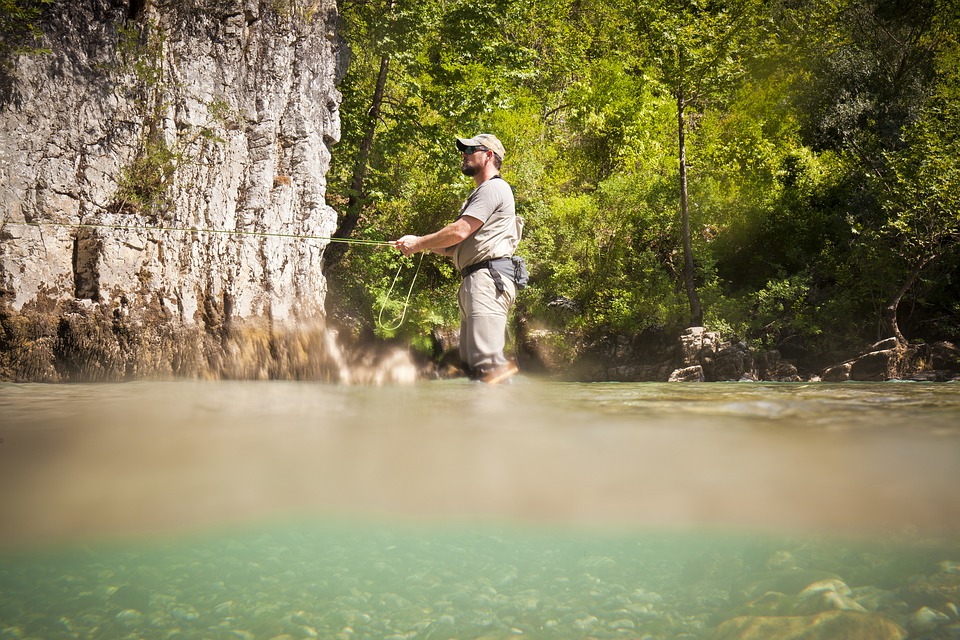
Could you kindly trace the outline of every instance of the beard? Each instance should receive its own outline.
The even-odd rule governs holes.
[[[478,174],[481,168],[479,165],[473,164],[468,164],[464,162],[461,167],[461,171],[465,176],[469,177],[473,177]]]

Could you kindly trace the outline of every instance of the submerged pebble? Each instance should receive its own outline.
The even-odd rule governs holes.
[[[115,618],[116,622],[122,627],[126,629],[133,629],[141,625],[144,620],[144,615],[139,611],[132,609],[126,609],[116,614]]]
[[[208,544],[177,549],[169,558],[162,549],[149,558],[98,551],[84,569],[90,551],[72,558],[62,569],[0,560],[0,639],[108,637],[171,640],[287,640],[384,638],[439,640],[519,637],[678,640],[709,640],[717,629],[745,631],[754,620],[770,616],[793,619],[798,629],[809,620],[879,627],[891,639],[899,626],[917,635],[935,633],[947,638],[959,621],[953,600],[958,580],[939,559],[907,561],[895,550],[858,555],[826,545],[810,543],[770,560],[770,553],[752,552],[742,544],[726,548],[705,537],[680,546],[672,540],[609,543],[594,541],[523,543],[523,539],[462,537],[447,543],[442,536],[406,536],[392,531],[342,537],[299,533],[283,545],[281,533],[269,537],[269,554],[258,547],[258,538],[231,545]],[[691,572],[691,557],[704,557],[723,571]],[[102,574],[120,586],[110,587],[96,582]],[[37,602],[51,607],[45,616],[38,615]],[[956,549],[949,548],[941,557],[956,557]],[[145,608],[118,607],[120,601]],[[221,549],[232,550],[221,563]]]
[[[950,621],[950,617],[942,612],[927,607],[923,607],[914,613],[909,619],[909,627],[916,631],[923,632],[930,631],[941,625]]]

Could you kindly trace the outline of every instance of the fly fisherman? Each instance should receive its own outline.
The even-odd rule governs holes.
[[[516,373],[516,367],[504,355],[508,313],[517,296],[512,257],[520,240],[523,219],[516,217],[513,190],[499,175],[505,153],[503,145],[494,135],[483,133],[469,139],[457,138],[456,144],[462,155],[461,173],[473,178],[477,186],[464,203],[456,220],[439,230],[424,236],[406,235],[395,241],[395,246],[406,256],[428,250],[450,257],[463,278],[458,294],[460,317],[460,355],[470,378],[487,382],[499,382]]]

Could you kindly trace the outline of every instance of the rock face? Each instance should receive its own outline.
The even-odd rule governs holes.
[[[347,62],[336,32],[336,0],[56,0],[43,19],[45,55],[22,55],[11,61],[0,96],[0,379],[45,381],[142,377],[337,377],[342,363],[324,326],[325,281],[320,270],[326,238],[335,230],[336,214],[324,201],[331,145],[339,139],[339,94],[335,86]]]
[[[681,356],[680,367],[670,375],[668,381],[768,381],[791,382],[800,380],[795,366],[783,360],[781,354],[777,350],[759,351],[742,342],[723,341],[717,333],[708,331],[702,327],[691,327],[682,331],[679,339]]]

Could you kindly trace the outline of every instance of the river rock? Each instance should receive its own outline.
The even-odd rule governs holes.
[[[697,365],[674,370],[670,375],[668,381],[671,382],[701,382],[705,381],[704,371],[702,365]]]
[[[712,375],[708,375],[709,379],[719,381],[740,381],[746,377],[756,379],[753,354],[747,345],[743,343],[737,343],[725,347],[716,352],[713,363]]]
[[[681,361],[684,367],[690,367],[701,363],[702,359],[715,353],[718,340],[718,334],[708,331],[703,327],[690,327],[683,330],[680,337],[681,349]]]
[[[829,367],[822,372],[820,377],[822,382],[841,382],[850,380],[853,362],[851,361]]]
[[[525,371],[535,373],[551,373],[560,372],[570,365],[568,349],[562,332],[546,329],[528,329],[525,319],[519,318],[517,336],[517,351],[518,365]],[[441,333],[434,331],[435,354],[439,359],[448,353],[454,354],[459,344],[459,334]]]
[[[771,350],[762,353],[759,359],[759,377],[763,380],[778,382],[799,382],[801,379],[798,373],[796,366],[784,360],[779,350]]]
[[[937,627],[950,621],[950,617],[946,614],[928,607],[923,607],[911,615],[908,623],[911,630],[922,633],[931,631]]]
[[[850,379],[857,381],[884,381],[898,378],[898,365],[902,351],[899,348],[872,351],[858,358],[852,365],[850,371]]]
[[[791,596],[796,596],[812,585],[834,581],[840,582],[839,576],[831,572],[815,570],[802,570],[798,569],[766,572],[751,574],[741,577],[735,581],[731,594],[736,599],[747,601],[754,599],[768,592],[782,593]]]
[[[710,636],[710,640],[901,640],[907,638],[907,632],[896,623],[884,617],[874,614],[843,611],[833,611],[806,616],[747,616],[730,619],[719,625]]]
[[[797,614],[811,614],[825,611],[838,610],[864,612],[868,611],[854,599],[852,589],[839,579],[829,579],[816,582],[808,586],[798,595],[794,610]]]
[[[309,18],[287,3],[216,0],[138,2],[131,0],[54,1],[42,24],[44,55],[18,55],[11,63],[8,89],[0,97],[0,320],[6,337],[0,357],[0,381],[192,377],[335,377],[339,368],[327,356],[324,307],[326,283],[321,270],[326,240],[336,228],[337,213],[324,202],[331,146],[340,136],[338,80],[346,68],[345,48],[336,34],[337,8],[334,0],[312,2]],[[261,235],[160,231],[160,227],[251,232]],[[315,237],[307,240],[278,237],[279,233]],[[318,335],[300,338],[302,327]]]
[[[942,370],[952,372],[956,372],[960,371],[960,348],[950,342],[942,341],[931,344],[927,347],[927,353],[931,368],[935,370]]]
[[[910,583],[901,589],[900,594],[904,601],[912,607],[929,607],[939,610],[945,610],[949,604],[960,605],[960,574],[952,571],[942,571],[933,575],[914,578]]]

